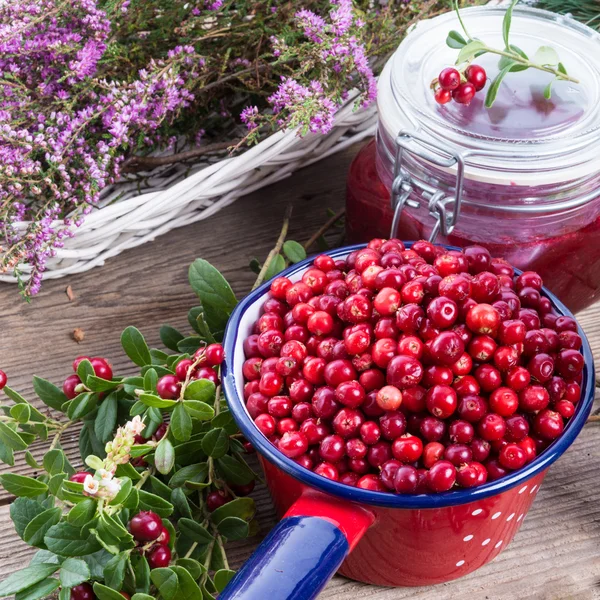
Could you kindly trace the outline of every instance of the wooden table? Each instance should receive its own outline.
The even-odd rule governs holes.
[[[11,385],[31,399],[34,395],[30,377],[35,373],[59,384],[71,371],[71,360],[80,353],[109,357],[117,374],[130,374],[135,372],[119,345],[120,332],[130,324],[141,329],[151,345],[160,346],[158,327],[165,322],[188,332],[186,314],[196,300],[187,282],[187,267],[197,257],[204,257],[221,270],[240,297],[248,291],[256,277],[247,266],[252,257],[264,259],[277,238],[286,205],[294,205],[289,237],[302,241],[307,239],[327,220],[326,208],[337,210],[343,208],[347,168],[357,148],[353,148],[303,170],[281,182],[242,199],[208,219],[174,231],[146,245],[127,252],[88,273],[46,282],[40,295],[29,305],[19,299],[15,286],[0,285],[0,367],[8,372]],[[441,600],[462,598],[500,600],[530,599],[553,600],[600,598],[600,462],[599,425],[589,424],[563,458],[553,467],[518,535],[506,550],[489,565],[458,581],[435,587],[392,589],[370,587],[336,576],[321,595],[325,599],[349,600],[353,598]],[[0,495],[0,579],[25,565],[33,552],[16,536],[9,518],[10,496],[2,491]],[[600,303],[580,315],[596,354],[600,356]],[[263,534],[267,532],[277,519],[265,488],[255,491]],[[232,561],[237,568],[260,541],[252,539],[231,547]],[[68,455],[79,464],[76,434],[64,440]],[[71,334],[76,327],[85,331],[85,340],[77,345]],[[30,470],[22,461],[11,471],[26,473]],[[70,302],[64,290],[70,284],[75,298]],[[43,448],[38,446],[33,454],[41,457]]]

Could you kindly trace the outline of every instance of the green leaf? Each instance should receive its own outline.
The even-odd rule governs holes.
[[[165,436],[161,440],[156,448],[154,459],[156,469],[162,474],[167,475],[173,469],[175,462],[175,450],[169,439]]]
[[[216,388],[214,383],[207,379],[198,379],[190,382],[186,388],[184,394],[184,398],[187,399],[213,403],[215,399],[215,392]]]
[[[246,464],[231,456],[226,455],[216,461],[219,469],[223,473],[224,477],[227,481],[236,485],[246,485],[255,479],[255,476],[251,469]]]
[[[512,0],[512,1],[505,14],[503,21],[503,25],[502,29],[505,48],[510,48],[509,37],[512,19],[513,10],[515,6],[519,0]]]
[[[124,478],[121,482],[121,489],[113,499],[109,503],[110,506],[117,506],[123,503],[129,496],[133,487],[132,481],[128,478]]]
[[[185,536],[202,545],[208,544],[212,542],[214,538],[207,529],[192,519],[183,518],[178,521],[179,529]]]
[[[498,63],[498,69],[501,70],[508,66],[510,67],[509,72],[513,73],[516,72],[524,71],[530,68],[528,65],[517,62],[513,59],[507,56],[502,56]],[[522,57],[526,60],[529,60],[527,55],[525,52],[515,45],[511,45],[510,49]]]
[[[139,493],[137,489],[133,486],[129,495],[123,503],[123,507],[133,511],[133,510],[137,510],[139,503]]]
[[[229,410],[222,410],[219,414],[212,419],[211,423],[213,427],[220,427],[226,430],[229,435],[233,435],[239,431],[232,414]]]
[[[151,393],[156,393],[157,389],[158,376],[155,368],[151,368],[147,370],[144,376],[144,390]]]
[[[4,393],[10,398],[17,404],[29,404],[25,398],[15,390],[10,387],[6,385],[3,389]]]
[[[160,329],[159,334],[161,340],[165,347],[173,351],[177,351],[177,346],[178,342],[185,338],[183,334],[182,334],[176,329],[168,325],[163,325]]]
[[[191,508],[187,498],[182,488],[175,488],[171,493],[171,501],[175,508],[176,513],[179,517],[183,517],[191,519],[193,515],[192,514]]]
[[[45,404],[51,408],[60,411],[62,406],[67,400],[67,398],[59,388],[50,382],[37,376],[33,376],[33,386],[36,393]]]
[[[58,596],[58,600],[70,600],[71,592],[72,591],[68,588],[60,588]]]
[[[202,441],[202,448],[206,455],[216,459],[216,458],[220,458],[228,452],[229,448],[229,437],[226,431],[221,428],[216,428],[208,432],[204,437]]]
[[[96,393],[81,393],[69,403],[67,410],[68,417],[72,420],[77,420],[90,413],[97,407],[98,397]]]
[[[297,263],[307,258],[307,254],[303,246],[297,242],[292,240],[287,240],[283,245],[283,251],[285,255],[291,263]]]
[[[132,600],[155,600],[154,596],[142,593],[137,593],[133,595]]]
[[[191,309],[189,314],[188,319],[193,315],[195,316],[195,324],[194,329],[198,332],[202,339],[208,343],[213,343],[216,341],[207,322],[204,309],[201,307],[197,307],[197,309]]]
[[[106,511],[100,514],[100,519],[98,524],[100,529],[108,532],[119,540],[122,540],[126,542],[133,539],[130,533],[116,516],[109,515]]]
[[[473,40],[466,44],[460,51],[456,61],[457,65],[471,60],[477,55],[485,51],[486,45],[482,42],[478,40]]]
[[[63,451],[59,449],[53,449],[46,453],[43,459],[43,467],[50,475],[54,475],[63,472],[65,467],[66,457]]]
[[[104,579],[104,570],[109,561],[111,560],[113,555],[102,549],[94,553],[82,557],[82,559],[89,567],[92,579]]]
[[[217,527],[219,533],[229,540],[240,540],[248,537],[249,529],[248,523],[242,519],[235,517],[227,517],[221,521]]]
[[[170,355],[160,349],[151,348],[150,353],[152,361],[152,364],[159,365],[163,365],[167,360]]]
[[[129,463],[122,465],[118,465],[116,473],[117,477],[127,477],[133,480],[138,481],[141,477],[140,473]]]
[[[57,564],[37,564],[16,572],[12,574],[6,579],[0,583],[0,598],[13,595],[27,589],[45,579],[54,573],[57,569]]]
[[[107,391],[112,390],[120,385],[122,383],[119,381],[113,381],[100,378],[94,375],[89,375],[86,384],[88,388],[95,392],[103,392]]]
[[[160,398],[158,395],[148,394],[141,394],[138,399],[147,406],[159,408],[169,408],[175,406],[178,401]]]
[[[94,376],[95,372],[90,360],[86,359],[82,359],[79,363],[77,367],[77,374],[82,382],[87,385],[87,380],[89,376]]]
[[[85,461],[86,457],[93,454],[105,456],[105,451],[103,445],[97,438],[94,431],[94,427],[93,423],[85,425],[80,431],[79,440],[79,450],[82,461]]]
[[[218,592],[222,592],[230,581],[235,575],[235,571],[230,570],[226,569],[221,569],[215,573],[213,580]]]
[[[0,441],[13,450],[18,451],[27,450],[28,445],[19,434],[12,429],[5,423],[2,421],[0,421]]]
[[[36,516],[44,512],[44,507],[40,502],[24,497],[14,499],[10,506],[10,516],[19,537],[23,538],[26,527]]]
[[[561,62],[559,62],[557,66],[557,70],[561,73],[565,75],[567,75],[567,71],[563,63]]]
[[[11,407],[10,412],[11,417],[12,417],[20,423],[26,423],[30,420],[31,414],[31,406],[28,404],[18,404]]]
[[[503,80],[510,70],[514,63],[508,63],[498,74],[490,86],[487,93],[485,103],[486,108],[490,108],[493,104],[495,100],[500,86]]]
[[[54,496],[58,496],[61,492],[62,484],[67,478],[67,474],[63,472],[62,473],[58,473],[50,477],[49,481],[47,483],[50,495]]]
[[[99,470],[104,469],[104,462],[98,457],[94,455],[89,455],[85,460],[85,464],[95,471]]]
[[[540,46],[534,55],[533,62],[545,66],[556,66],[560,61],[558,54],[554,48],[550,46]]]
[[[192,354],[201,347],[204,343],[201,337],[197,336],[190,336],[185,338],[178,343],[178,351],[182,353]]]
[[[176,574],[178,582],[178,600],[203,600],[203,595],[198,585],[194,580],[189,572],[184,568],[180,566],[175,566],[170,569]]]
[[[60,582],[56,579],[52,578],[47,578],[15,595],[15,600],[39,600],[51,597],[53,592],[60,586]]]
[[[29,566],[36,564],[41,564],[43,563],[60,565],[65,559],[57,555],[46,550],[40,550],[35,553],[30,562]]]
[[[238,498],[216,509],[211,515],[211,519],[215,524],[219,524],[223,520],[228,517],[236,517],[246,521],[250,521],[254,517],[256,510],[255,504],[253,499],[245,497],[241,498]]]
[[[258,275],[259,274],[261,269],[261,265],[257,258],[252,258],[249,263],[249,267],[254,273]]]
[[[27,451],[25,453],[25,460],[28,465],[29,466],[33,469],[37,470],[41,468],[41,465],[38,464],[31,452]]]
[[[214,409],[206,403],[198,400],[184,400],[184,406],[187,412],[194,418],[201,421],[207,421],[212,419],[214,415]]]
[[[89,580],[91,576],[89,567],[84,561],[76,558],[69,558],[62,563],[59,576],[60,578],[61,585],[65,587],[73,587]]]
[[[8,473],[6,474],[0,475],[0,482],[7,492],[19,497],[34,497],[44,493],[48,490],[48,486],[44,483],[33,478],[15,474]]]
[[[203,306],[209,306],[223,308],[230,312],[237,305],[237,300],[229,284],[217,269],[205,260],[201,259],[196,259],[189,269],[189,280],[192,287],[195,292],[199,297]]]
[[[140,496],[139,505],[141,510],[149,510],[155,512],[162,517],[167,517],[171,515],[173,511],[173,505],[169,502],[160,497],[143,490],[139,490],[139,498]]]
[[[164,600],[175,600],[181,598],[178,594],[179,589],[178,577],[173,570],[166,568],[153,569],[151,573],[151,580],[158,589]]]
[[[97,416],[94,423],[94,428],[95,434],[100,442],[105,443],[112,439],[114,431],[116,426],[118,413],[118,402],[116,394],[111,394],[103,400],[99,407]]]
[[[164,483],[159,479],[153,476],[150,476],[149,480],[153,492],[164,499],[168,500],[170,499],[172,490]]]
[[[285,269],[286,265],[284,257],[280,254],[277,254],[271,261],[267,268],[265,275],[265,281],[269,280]]]
[[[147,344],[142,334],[137,328],[130,326],[125,329],[121,336],[121,343],[126,354],[135,364],[141,367],[152,363],[150,352]]]
[[[78,557],[93,553],[99,550],[100,546],[96,539],[84,528],[76,527],[66,522],[62,522],[50,528],[44,539],[47,548],[53,553],[64,556],[73,556]]]
[[[551,100],[552,91],[552,87],[554,80],[555,79],[551,80],[545,88],[544,91],[544,98],[549,100],[550,98]]]
[[[460,49],[464,47],[467,43],[463,36],[456,30],[451,30],[446,39],[446,44],[451,48],[456,49]]]
[[[135,592],[142,593],[148,593],[150,590],[151,581],[150,576],[151,572],[146,557],[142,555],[134,555],[136,554],[130,556],[130,563],[135,576]]]
[[[192,578],[196,580],[200,578],[206,571],[206,567],[199,562],[193,559],[187,558],[181,558],[176,561],[177,565],[184,568],[191,574]]]
[[[171,417],[170,430],[174,438],[183,442],[190,440],[192,430],[192,420],[182,403],[178,403],[173,412]]]
[[[51,508],[39,514],[33,519],[29,523],[26,527],[23,536],[24,541],[31,546],[45,548],[44,541],[44,537],[48,530],[59,522],[63,513],[60,508]]]
[[[97,582],[93,583],[93,589],[96,596],[99,600],[123,600],[123,596],[118,592],[108,587]]]
[[[124,579],[126,566],[128,561],[128,553],[125,552],[113,557],[107,564],[104,571],[104,582],[109,587],[116,590],[120,590],[122,587]]]
[[[171,478],[168,485],[172,488],[182,487],[187,481],[204,482],[208,474],[208,467],[206,463],[200,463],[184,467],[176,472]]]
[[[67,521],[74,526],[80,528],[92,521],[95,515],[97,507],[96,501],[90,498],[87,498],[79,503],[70,510],[66,517]]]

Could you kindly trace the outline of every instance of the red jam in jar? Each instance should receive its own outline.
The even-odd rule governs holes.
[[[481,244],[521,269],[539,271],[548,287],[576,312],[594,302],[600,289],[600,57],[600,34],[572,20],[532,8],[517,8],[512,19],[511,41],[532,56],[540,45],[553,45],[568,70],[580,83],[556,81],[549,101],[542,94],[552,75],[531,69],[506,76],[491,110],[483,106],[486,90],[480,92],[469,106],[455,104],[436,105],[428,84],[442,68],[453,63],[457,53],[443,45],[448,31],[461,28],[452,12],[419,24],[403,42],[384,69],[379,82],[377,138],[360,150],[349,171],[347,191],[347,233],[351,243],[390,236],[394,214],[390,192],[393,181],[410,203],[399,209],[396,236],[404,240],[429,239],[438,220],[446,225],[441,227],[435,241],[460,246]],[[503,8],[478,7],[462,11],[467,28],[492,46],[501,47]],[[497,56],[487,54],[476,59],[492,79],[498,71]],[[402,146],[400,169],[396,162],[398,139]],[[446,208],[445,215],[439,211],[439,205]]]

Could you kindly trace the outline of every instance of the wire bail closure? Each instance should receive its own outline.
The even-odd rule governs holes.
[[[420,208],[421,204],[419,198],[411,198],[413,192],[428,201],[428,211],[436,220],[429,238],[429,242],[434,242],[440,232],[445,236],[451,234],[455,227],[460,213],[464,179],[464,159],[461,154],[448,151],[419,135],[405,131],[400,131],[395,141],[396,145],[396,153],[391,198],[391,202],[394,213],[390,237],[396,237],[402,212],[405,206],[416,209]],[[448,169],[456,166],[455,196],[448,196],[441,190],[422,182],[415,181],[403,166],[404,152],[406,151],[435,165]]]

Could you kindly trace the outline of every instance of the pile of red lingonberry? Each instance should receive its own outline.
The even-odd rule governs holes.
[[[260,431],[287,457],[325,477],[368,490],[407,493],[443,492],[456,487],[470,488],[501,477],[524,466],[563,432],[565,420],[572,416],[579,398],[584,361],[575,319],[554,314],[550,299],[541,295],[542,279],[533,271],[516,276],[512,266],[478,246],[454,252],[421,240],[407,250],[401,241],[377,239],[340,261],[321,254],[296,284],[282,276],[274,279],[253,333],[244,342],[244,393],[247,409]]]
[[[486,71],[481,66],[472,64],[468,66],[462,74],[455,68],[451,67],[443,69],[440,73],[437,79],[432,82],[436,102],[440,104],[445,104],[453,100],[458,103],[468,105],[473,99],[478,91],[481,91],[485,87],[487,79]]]

